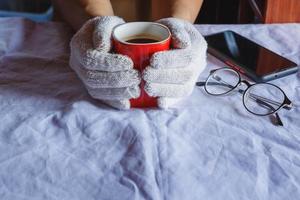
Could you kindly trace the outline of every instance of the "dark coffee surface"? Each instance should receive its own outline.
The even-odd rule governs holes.
[[[130,39],[125,42],[132,43],[136,43],[143,44],[152,43],[159,42],[158,40],[147,38],[133,38],[135,39]]]

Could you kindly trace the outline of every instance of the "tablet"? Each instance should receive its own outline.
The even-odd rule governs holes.
[[[295,73],[298,69],[298,65],[292,61],[242,36],[232,31],[226,31],[215,34],[206,36],[205,37],[208,44],[208,52],[214,56],[221,60],[230,67],[235,69],[241,73],[247,76],[251,79],[257,82],[265,82]]]

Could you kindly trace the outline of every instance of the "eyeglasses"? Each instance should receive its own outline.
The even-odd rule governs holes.
[[[246,80],[242,80],[240,74],[236,70],[229,68],[220,68],[220,69],[211,70],[210,74],[205,82],[197,82],[196,85],[199,86],[204,86],[205,91],[209,94],[214,96],[218,96],[227,94],[235,90],[239,93],[243,95],[243,104],[247,111],[255,115],[261,116],[265,116],[275,114],[277,125],[283,126],[282,120],[280,118],[277,112],[282,108],[289,110],[292,108],[292,103],[285,94],[282,89],[275,85],[269,83],[265,83],[251,84]],[[238,87],[244,84],[248,87],[245,90]]]

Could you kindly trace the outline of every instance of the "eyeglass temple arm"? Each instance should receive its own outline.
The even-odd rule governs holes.
[[[224,82],[222,83],[212,82],[214,83],[210,83],[210,85],[217,85],[226,86],[230,88],[232,88],[234,87],[229,84]],[[200,81],[201,82],[196,82],[196,86],[201,86],[199,87],[205,86],[206,82]],[[217,81],[221,81],[223,80],[219,80]]]
[[[205,86],[206,82],[196,82],[196,86],[201,86],[199,87]]]

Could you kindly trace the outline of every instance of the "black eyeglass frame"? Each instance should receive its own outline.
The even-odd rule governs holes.
[[[285,93],[282,89],[275,85],[270,83],[258,83],[252,84],[245,80],[242,80],[241,77],[240,73],[236,70],[231,68],[223,67],[224,68],[215,69],[210,71],[210,75],[207,78],[205,82],[197,82],[196,85],[199,86],[204,86],[205,91],[210,95],[215,96],[221,96],[229,93],[236,89],[242,83],[243,83],[248,87],[244,90],[241,90],[240,88],[239,92],[243,94],[243,104],[247,111],[255,115],[260,116],[267,116],[276,113],[276,117],[280,120],[280,119],[277,113],[279,110],[283,108],[289,110],[292,108],[292,104],[291,100],[287,97]],[[260,84],[263,85],[270,85],[280,90],[284,96],[284,99],[280,106],[276,109],[270,105],[273,111],[269,113],[265,114],[261,114],[255,113],[248,109],[246,105],[245,104],[245,94],[246,96],[248,90],[252,87]],[[212,75],[218,71],[224,70],[224,69],[233,71],[234,72],[238,75],[238,80],[237,84],[228,91],[224,93],[219,94],[215,94],[211,93],[207,90],[207,84]],[[265,105],[268,103],[261,102]]]

